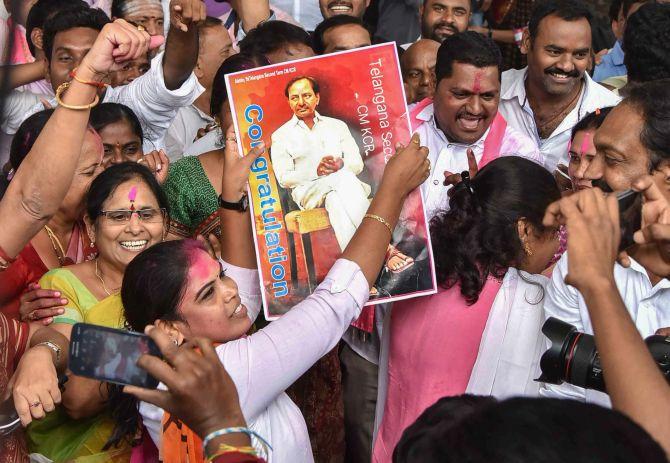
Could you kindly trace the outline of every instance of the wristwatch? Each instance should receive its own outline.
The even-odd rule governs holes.
[[[50,341],[45,341],[39,343],[32,347],[44,346],[52,350],[55,354],[55,362],[53,363],[58,363],[60,359],[61,355],[61,347],[56,344]]]
[[[238,202],[229,202],[224,200],[220,194],[218,197],[218,204],[220,208],[242,212],[247,211],[249,206],[249,200],[246,192]]]

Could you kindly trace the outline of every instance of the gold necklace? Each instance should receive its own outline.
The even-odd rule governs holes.
[[[103,278],[102,277],[99,271],[98,263],[98,259],[96,257],[95,262],[95,274],[101,283],[103,289],[108,296],[118,293],[118,290],[114,291],[114,293],[110,292],[107,288]]]
[[[54,251],[61,267],[63,266],[66,255],[63,247],[60,241],[56,235],[53,231],[49,226],[45,225],[44,228],[51,242]]]

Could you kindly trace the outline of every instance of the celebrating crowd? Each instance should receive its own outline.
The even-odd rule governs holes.
[[[588,0],[271,0],[7,0],[0,24],[0,463],[11,462],[400,462],[666,462],[670,454],[670,112],[670,2],[658,0],[610,0],[607,12]],[[325,83],[304,75],[289,82],[284,92],[294,115],[275,132],[242,153],[227,76],[231,73],[394,41],[401,66],[381,70],[402,78],[412,136],[395,146],[371,201],[370,186],[358,180],[365,156],[344,122],[315,112]],[[340,256],[308,296],[275,321],[265,320],[256,244],[246,196],[251,169],[267,153],[272,153],[276,178],[303,211],[325,207]],[[381,270],[400,275],[419,257],[392,244],[404,204],[420,191],[429,228],[437,294],[366,307]],[[143,350],[137,363],[99,351],[88,352],[74,340],[83,325],[148,335],[161,353]],[[71,353],[111,359],[115,371],[130,369],[157,379],[158,388],[106,381],[73,371]],[[325,151],[325,137],[338,138],[341,152],[319,152],[318,167],[300,157],[307,148]],[[357,321],[365,312],[374,316],[367,331]],[[549,327],[564,322],[566,342]]]

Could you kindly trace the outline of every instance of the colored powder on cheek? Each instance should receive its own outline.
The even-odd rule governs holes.
[[[584,135],[579,154],[583,157],[590,145],[592,138],[592,133],[587,131]]]
[[[481,71],[477,71],[475,75],[472,91],[474,94],[478,94],[481,90],[481,83],[482,73]]]

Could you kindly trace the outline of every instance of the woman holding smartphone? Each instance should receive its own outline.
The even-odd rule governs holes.
[[[312,295],[277,321],[248,337],[244,337],[260,309],[260,289],[250,221],[246,212],[220,209],[222,227],[226,230],[221,242],[223,262],[215,261],[198,242],[187,240],[161,243],[139,255],[127,268],[121,292],[126,320],[133,330],[142,331],[147,325],[155,323],[177,343],[202,335],[220,343],[215,352],[230,374],[238,390],[243,413],[250,427],[275,446],[269,458],[274,462],[312,462],[313,458],[304,419],[284,390],[336,344],[352,321],[357,318],[381,269],[393,229],[407,194],[427,178],[429,167],[426,148],[420,148],[416,135],[407,148],[402,149],[389,161],[378,193],[373,200],[367,215],[340,259],[334,265],[325,280]],[[182,461],[185,455],[203,462],[202,447],[198,438],[181,426],[163,425],[172,419],[160,408],[143,402],[139,407],[143,423],[161,452],[164,463]],[[239,201],[244,193],[250,166],[259,152],[238,157],[236,142],[231,132],[226,138],[226,155],[222,186],[222,200],[232,203]]]

